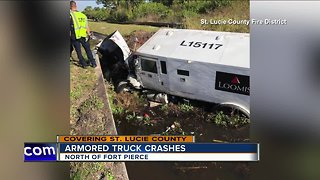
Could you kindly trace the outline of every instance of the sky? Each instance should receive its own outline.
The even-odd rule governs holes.
[[[95,0],[84,0],[86,1],[82,0],[75,0],[77,4],[78,11],[82,11],[88,6],[92,6],[92,8],[97,7],[103,7],[103,6],[102,4],[98,5]]]

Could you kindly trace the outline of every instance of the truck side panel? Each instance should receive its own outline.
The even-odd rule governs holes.
[[[249,110],[250,99],[249,95],[241,92],[243,90],[250,91],[249,84],[249,69],[245,68],[233,67],[200,62],[190,62],[183,60],[167,60],[168,64],[169,80],[170,84],[168,93],[192,99],[200,100],[208,102],[221,103],[231,103],[238,104]],[[216,82],[216,77],[217,71],[223,73],[221,74],[228,73],[230,77],[229,79],[217,79],[222,82]],[[188,74],[179,74],[179,70],[188,71]],[[242,76],[248,77],[247,82],[242,79],[241,80]],[[232,82],[233,80],[237,80],[236,82]],[[248,87],[241,86],[243,84]],[[231,92],[233,88],[235,91]]]

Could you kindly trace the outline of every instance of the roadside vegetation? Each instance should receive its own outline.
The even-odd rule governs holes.
[[[113,85],[106,81],[110,105],[119,131],[123,134],[134,134],[147,135],[151,134],[174,135],[195,135],[197,140],[208,142],[214,141],[233,142],[238,142],[248,138],[248,131],[250,120],[246,117],[241,115],[235,114],[234,115],[225,113],[222,111],[214,112],[210,110],[211,104],[195,102],[186,103],[180,102],[181,103],[158,104],[154,106],[147,100],[146,95],[141,92],[136,91],[129,93],[130,92],[115,93]],[[229,135],[231,131],[238,132],[242,132],[241,135],[237,134],[237,136]],[[212,132],[208,131],[216,131],[214,133],[218,137],[212,136]],[[224,134],[222,138],[220,133]]]
[[[135,1],[131,1],[97,0],[97,2],[101,3],[105,6],[102,8],[93,8],[89,6],[83,11],[88,17],[94,21],[105,21],[111,23],[122,23],[145,22],[180,23],[183,28],[192,29],[197,29],[221,31],[240,32],[249,32],[249,26],[245,25],[201,25],[200,20],[203,19],[223,20],[234,19],[236,20],[249,19],[249,0],[241,1],[222,0],[208,1],[203,1],[199,0],[193,1],[171,0],[160,1],[158,0],[151,0],[148,2],[141,0]]]
[[[78,66],[78,62],[75,52],[71,55],[73,60],[70,61],[70,135],[101,135],[106,134],[106,129],[104,120],[105,118],[105,114],[103,111],[104,106],[103,99],[99,98],[97,94],[96,87],[96,82],[97,78],[94,69],[90,68],[84,69]],[[83,179],[100,179],[108,174],[107,168],[111,168],[111,164],[103,162],[71,162],[70,165],[70,179],[78,180]]]
[[[145,94],[139,91],[116,93],[113,86],[108,82],[106,82],[111,107],[119,135],[194,135],[196,142],[211,142],[215,143],[238,142],[249,142],[250,119],[237,115],[231,115],[221,112],[213,112],[208,108],[208,104],[186,103],[173,103],[152,105],[147,99]],[[149,166],[147,171],[155,173],[160,169],[165,174],[163,179],[171,179],[170,176],[173,172],[181,175],[181,178],[188,176],[195,178],[198,174],[206,174],[210,177],[220,177],[217,179],[232,179],[242,177],[241,179],[248,179],[250,172],[249,164],[243,163],[204,162],[194,162],[190,163],[182,162],[171,163],[165,162],[148,162]],[[145,164],[137,162],[126,164],[130,174],[130,168],[132,177],[145,172]],[[211,172],[220,172],[218,175]],[[148,179],[152,179],[150,175]]]
[[[154,32],[158,30],[160,28],[150,26],[136,25],[120,24],[116,24],[104,22],[89,22],[90,29],[93,31],[95,31],[104,34],[110,34],[117,30],[124,36],[127,36],[131,34],[132,32],[137,31]]]
[[[231,127],[236,127],[234,128],[240,127],[246,125],[250,123],[250,119],[246,117],[243,115],[238,115],[240,114],[234,115],[229,115],[223,112],[223,111],[219,111],[213,114],[208,115],[208,119],[207,120],[216,124],[217,126],[221,126],[226,128]]]

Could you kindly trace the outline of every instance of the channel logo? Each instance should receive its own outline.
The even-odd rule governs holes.
[[[24,160],[25,162],[44,161],[56,161],[57,159],[57,144],[55,143],[25,143],[24,146]]]
[[[216,76],[215,89],[228,92],[241,94],[249,96],[250,94],[250,81],[249,76],[222,72],[217,71],[216,74]]]

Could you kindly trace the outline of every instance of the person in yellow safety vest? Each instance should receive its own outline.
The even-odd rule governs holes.
[[[74,47],[78,56],[80,65],[85,69],[88,65],[84,59],[82,55],[81,48],[81,44],[85,50],[91,66],[94,68],[97,66],[91,50],[89,42],[85,39],[89,36],[91,36],[86,15],[78,11],[77,10],[77,6],[75,1],[70,1],[70,37],[71,41],[70,52],[71,53]]]

